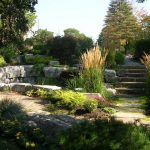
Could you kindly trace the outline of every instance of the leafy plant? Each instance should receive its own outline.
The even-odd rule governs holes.
[[[114,49],[111,49],[108,54],[106,58],[106,64],[107,68],[114,68],[116,65],[115,59],[115,55],[116,53]]]
[[[25,63],[28,64],[48,64],[51,59],[52,61],[52,57],[48,56],[36,55],[29,58],[26,58]]]
[[[6,65],[6,63],[3,56],[1,54],[0,57],[0,67],[2,67]]]
[[[116,64],[122,65],[123,63],[124,65],[125,59],[125,55],[121,52],[116,52],[115,56],[115,60]]]
[[[0,48],[0,55],[2,55],[3,56],[5,61],[8,63],[12,63],[12,61],[16,58],[17,54],[17,52],[16,48],[17,50],[16,46],[12,45],[8,45],[8,46]]]
[[[92,112],[96,110],[98,107],[98,101],[90,99],[91,100],[87,100],[84,102],[84,106],[85,110],[89,111],[87,112]]]

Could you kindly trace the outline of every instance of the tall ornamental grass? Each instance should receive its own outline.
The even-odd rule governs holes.
[[[86,52],[81,55],[81,58],[82,70],[79,76],[80,77],[76,77],[68,82],[69,87],[73,86],[71,85],[75,85],[77,87],[81,87],[87,92],[96,92],[101,93],[104,97],[106,94],[106,90],[104,84],[104,70],[106,57],[108,53],[108,51],[106,50],[101,50],[98,45],[97,46],[91,49],[86,51]]]
[[[150,95],[150,54],[146,54],[145,52],[145,54],[141,60],[141,62],[145,65],[147,72],[146,86],[146,93],[149,97]]]

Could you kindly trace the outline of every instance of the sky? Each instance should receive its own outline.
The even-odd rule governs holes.
[[[38,0],[38,3],[35,8],[36,9],[37,21],[36,25],[34,28],[36,31],[38,28],[42,29],[46,29],[50,31],[54,32],[54,35],[63,35],[64,28],[65,29],[70,28],[74,28],[85,34],[85,35],[90,37],[94,40],[98,39],[98,35],[99,35],[104,24],[104,19],[107,13],[108,7],[111,0]],[[144,3],[143,4],[139,4],[135,3],[135,0],[131,0],[135,7],[142,8],[143,8],[149,12],[150,12],[150,0],[148,0]]]

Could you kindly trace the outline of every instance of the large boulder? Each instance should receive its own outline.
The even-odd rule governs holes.
[[[29,83],[10,83],[9,85],[11,90],[17,92],[21,93],[25,93],[30,90],[32,90],[32,85]]]
[[[4,69],[5,68],[0,68],[0,82],[5,82],[6,78],[6,73]]]
[[[49,62],[50,67],[51,66],[60,65],[59,61],[54,60],[56,61],[52,60]]]
[[[33,85],[34,90],[35,89],[39,89],[50,90],[61,90],[62,88],[58,86],[46,85]]]
[[[44,113],[37,114],[37,112],[33,113],[28,114],[31,116],[32,124],[35,126],[36,125],[41,128],[43,132],[51,138],[54,138],[57,134],[59,132],[72,126],[73,125],[78,123],[82,121],[80,120],[79,120],[67,115],[57,115],[57,114],[55,115]]]
[[[107,69],[105,69],[104,75],[106,84],[107,83],[111,83],[116,82],[117,79],[116,72],[115,70]]]
[[[45,77],[59,77],[62,71],[63,72],[65,70],[67,70],[67,68],[63,67],[44,67],[44,71]]]
[[[38,74],[34,68],[34,66],[32,65],[24,65],[20,66],[21,73],[20,77],[29,77],[38,76]]]
[[[4,67],[4,71],[6,74],[6,78],[15,78],[20,77],[21,72],[20,71],[20,66],[6,66],[8,67]]]

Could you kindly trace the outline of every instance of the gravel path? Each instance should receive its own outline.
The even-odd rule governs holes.
[[[43,112],[44,104],[44,103],[41,99],[37,98],[34,98],[23,95],[13,92],[9,92],[11,91],[7,92],[0,92],[0,100],[7,99],[9,99],[16,102],[20,103],[23,107],[26,112],[36,112],[38,113]]]

